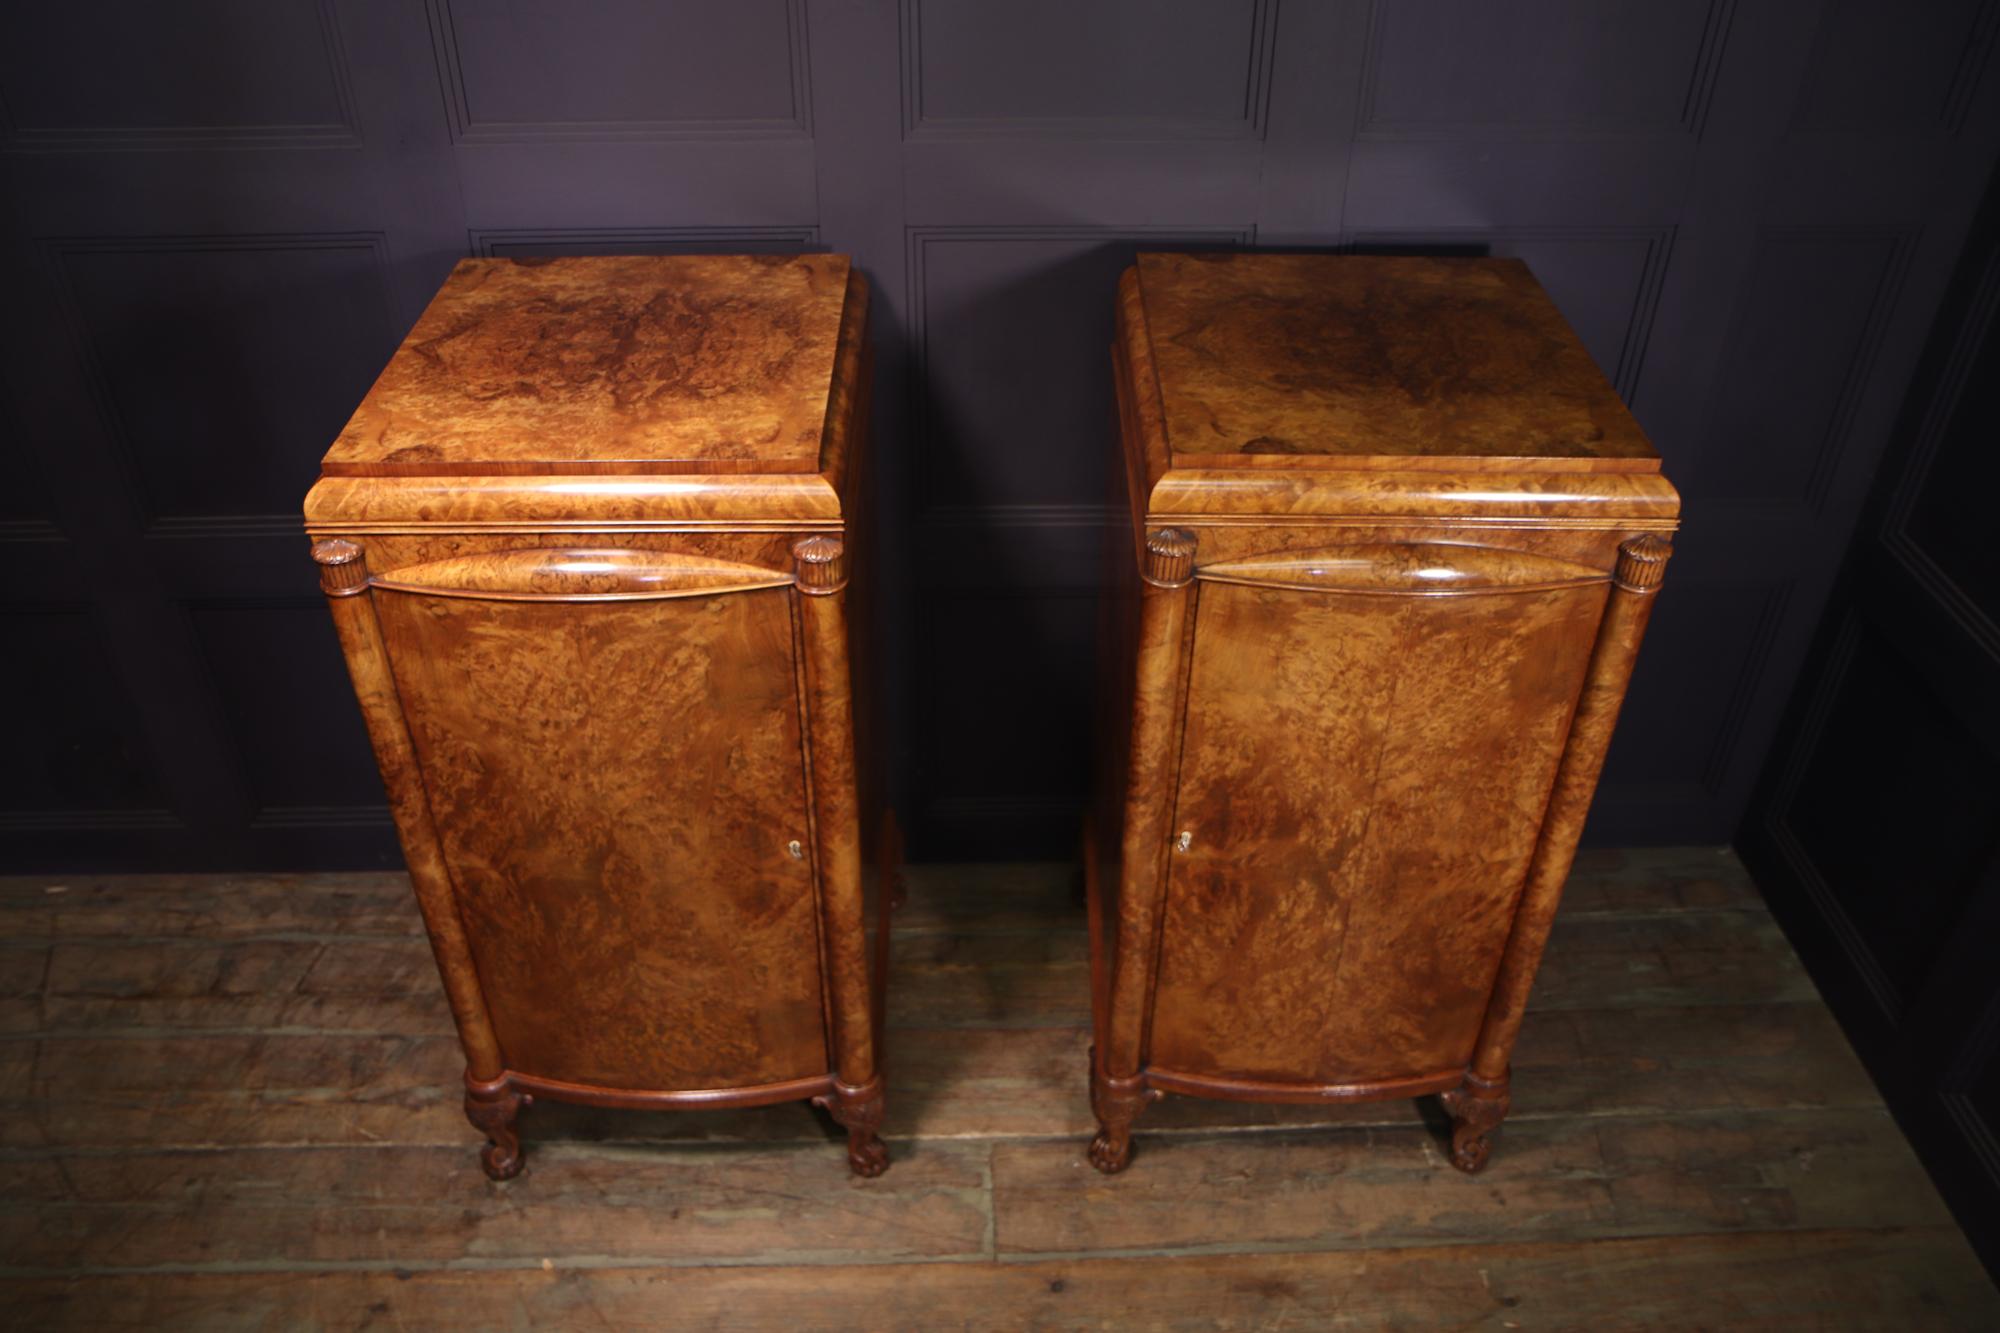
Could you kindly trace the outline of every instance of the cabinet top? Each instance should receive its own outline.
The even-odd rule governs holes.
[[[1658,457],[1582,344],[1523,263],[1517,260],[1325,255],[1143,254],[1127,281],[1123,314],[1147,342],[1172,467],[1577,472],[1657,472]]]
[[[322,461],[326,477],[440,477],[602,474],[837,474],[837,401],[853,391],[865,313],[865,288],[844,255],[744,256],[638,256],[462,260],[457,264]]]

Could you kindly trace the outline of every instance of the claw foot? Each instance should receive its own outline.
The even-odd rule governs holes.
[[[1097,1170],[1106,1174],[1115,1174],[1125,1169],[1131,1157],[1131,1132],[1133,1123],[1144,1108],[1163,1094],[1156,1090],[1145,1088],[1141,1075],[1114,1078],[1096,1071],[1094,1055],[1090,1103],[1101,1128],[1089,1147],[1089,1160]]]
[[[1131,1145],[1129,1132],[1114,1135],[1109,1129],[1100,1130],[1089,1146],[1089,1159],[1093,1167],[1103,1174],[1116,1174],[1123,1171],[1130,1163]]]
[[[852,1173],[863,1178],[874,1178],[882,1175],[889,1165],[889,1154],[886,1146],[878,1136],[871,1133],[861,1140],[851,1133],[848,1148],[848,1157]]]
[[[1454,1122],[1450,1158],[1454,1167],[1468,1174],[1476,1173],[1486,1165],[1491,1152],[1489,1136],[1504,1120],[1510,1108],[1509,1081],[1506,1076],[1490,1082],[1468,1072],[1464,1085],[1440,1094],[1440,1101]]]
[[[864,1178],[881,1176],[889,1164],[888,1150],[877,1134],[886,1114],[882,1084],[879,1076],[858,1087],[836,1082],[833,1092],[812,1099],[814,1104],[829,1112],[836,1122],[848,1130],[848,1160],[854,1175]]]
[[[530,1094],[514,1091],[503,1078],[493,1083],[475,1083],[469,1080],[464,1105],[467,1121],[486,1135],[488,1142],[480,1151],[480,1161],[485,1174],[494,1181],[506,1181],[517,1177],[523,1169],[524,1159],[516,1124],[520,1112],[533,1104]]]

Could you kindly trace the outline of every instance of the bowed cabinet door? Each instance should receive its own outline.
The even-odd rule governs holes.
[[[828,1070],[789,573],[661,551],[532,549],[460,557],[389,571],[370,580],[377,613],[489,1011],[509,1071],[616,1090],[691,1090],[777,1083]]]
[[[1207,1080],[1333,1087],[1453,1079],[1469,1065],[1607,599],[1608,574],[1578,564],[1491,547],[1419,543],[1331,548],[1214,564],[1198,570],[1185,724],[1148,1067]]]

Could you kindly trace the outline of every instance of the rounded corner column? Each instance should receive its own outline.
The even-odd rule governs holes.
[[[375,755],[414,890],[465,1055],[467,1083],[488,1087],[505,1078],[504,1058],[490,1020],[455,893],[432,818],[373,601],[365,550],[359,543],[341,538],[316,539],[311,550]]]
[[[1110,998],[1093,1053],[1091,1099],[1100,1128],[1090,1152],[1092,1164],[1106,1173],[1122,1170],[1129,1159],[1131,1126],[1141,1111],[1161,1094],[1145,1086],[1141,1067],[1155,970],[1181,721],[1180,696],[1197,539],[1189,528],[1167,527],[1146,532],[1140,558],[1141,590],[1125,803],[1122,813],[1116,922],[1112,940]]]
[[[818,881],[829,979],[836,1069],[831,1090],[814,1100],[848,1131],[849,1163],[856,1175],[879,1176],[889,1161],[879,1134],[886,1106],[875,1041],[873,991],[866,939],[863,871],[846,614],[847,551],[839,535],[817,534],[798,539],[791,545],[801,632]]]
[[[1478,1171],[1490,1151],[1486,1137],[1505,1117],[1511,1105],[1511,1054],[1575,853],[1672,548],[1666,537],[1648,532],[1621,542],[1606,604],[1564,750],[1471,1065],[1462,1087],[1443,1095],[1444,1106],[1454,1121],[1453,1162],[1464,1171]]]

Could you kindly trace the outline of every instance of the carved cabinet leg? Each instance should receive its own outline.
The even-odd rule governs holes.
[[[867,1179],[880,1176],[889,1164],[888,1150],[878,1134],[886,1112],[882,1081],[878,1077],[862,1088],[836,1082],[834,1093],[813,1098],[813,1104],[825,1110],[848,1131],[848,1158],[853,1174]]]
[[[1486,1164],[1491,1150],[1488,1136],[1501,1124],[1510,1109],[1509,1076],[1491,1082],[1469,1071],[1462,1086],[1442,1093],[1440,1100],[1453,1121],[1451,1161],[1461,1171],[1474,1174]]]
[[[489,1083],[468,1081],[464,1111],[471,1124],[486,1135],[488,1142],[480,1154],[482,1166],[490,1179],[501,1181],[512,1179],[522,1171],[524,1159],[516,1126],[519,1113],[533,1104],[531,1095],[511,1089],[504,1079]]]
[[[1094,1070],[1091,1085],[1092,1109],[1100,1127],[1090,1146],[1089,1153],[1091,1164],[1101,1172],[1112,1175],[1125,1169],[1130,1160],[1132,1127],[1139,1114],[1162,1095],[1157,1091],[1145,1088],[1139,1078],[1117,1079]]]

